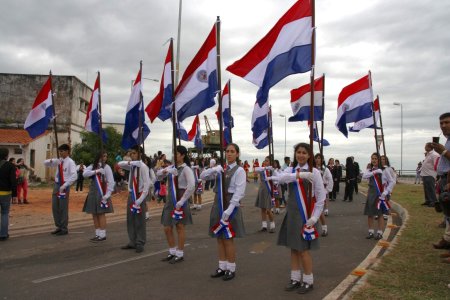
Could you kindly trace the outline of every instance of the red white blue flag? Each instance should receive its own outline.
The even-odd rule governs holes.
[[[286,77],[292,74],[303,73],[311,70],[312,62],[311,56],[312,52],[312,13],[310,1],[304,0],[299,0],[286,12],[264,38],[259,41],[250,51],[239,60],[227,67],[228,71],[253,83],[259,87],[257,94],[257,98],[252,119],[253,143],[259,150],[268,145],[267,136],[267,132],[269,127],[268,114],[268,101],[269,89]]]
[[[348,136],[347,124],[350,123],[357,122],[372,117],[372,102],[373,96],[370,72],[369,74],[343,88],[338,97],[337,117],[336,126],[347,138]]]
[[[289,122],[301,121],[305,121],[310,120],[311,85],[309,83],[296,89],[291,90],[291,105],[293,116],[289,118]],[[314,121],[319,121],[323,120],[323,115],[324,113],[322,103],[323,96],[324,90],[324,75],[314,81]]]
[[[98,74],[90,100],[88,108],[86,115],[85,126],[86,131],[95,133],[100,136],[101,127],[100,108],[100,74]],[[102,136],[104,142],[106,142],[106,136],[104,130]]]
[[[47,130],[49,122],[51,121],[54,116],[53,113],[53,109],[51,83],[51,75],[48,79],[38,94],[33,104],[32,108],[27,117],[24,124],[24,128],[29,134],[31,138],[35,138],[42,134]]]
[[[203,148],[202,139],[201,140],[200,121],[198,114],[195,118],[193,123],[191,129],[188,134],[188,140],[190,141],[194,140],[195,147],[201,149]]]
[[[230,95],[230,81],[229,79],[225,86],[222,93],[222,112],[224,139],[224,146],[225,146],[232,142],[231,129],[234,127],[233,118],[231,114],[231,110],[230,103],[231,102]],[[219,115],[219,111],[216,111],[216,115],[218,119],[219,120],[220,120]]]
[[[349,131],[354,132],[358,132],[363,129],[366,128],[374,128],[374,123],[373,116],[369,116],[371,117],[364,119],[357,122],[355,122],[353,126],[349,128]],[[373,102],[373,106],[375,117],[375,121],[377,125],[377,129],[381,129],[378,125],[378,121],[380,118],[380,109],[379,98],[377,97]]]
[[[157,116],[160,120],[164,121],[172,117],[172,111],[171,107],[173,100],[173,87],[171,69],[172,61],[173,44],[171,40],[169,47],[168,53],[167,53],[162,74],[159,93],[156,96],[147,106],[145,110],[151,122],[153,122]]]
[[[175,92],[175,106],[177,114],[177,119],[181,122],[188,117],[198,115],[206,109],[212,107],[215,103],[214,99],[218,89],[217,65],[216,30],[216,23],[204,43],[185,71],[179,84]]]
[[[127,108],[124,131],[121,145],[123,149],[129,149],[136,145],[141,145],[149,134],[150,130],[145,123],[145,118],[142,96],[141,71],[139,71],[133,85]],[[139,130],[141,125],[142,131],[142,136],[139,136],[140,134]]]

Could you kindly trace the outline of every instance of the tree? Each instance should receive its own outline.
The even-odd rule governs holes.
[[[72,157],[77,164],[83,162],[86,166],[92,163],[100,150],[100,139],[98,135],[94,133],[90,132],[80,132],[82,143],[75,144],[72,151]],[[113,166],[115,162],[115,157],[119,154],[123,157],[123,151],[121,148],[122,133],[121,135],[115,128],[109,126],[103,129],[105,130],[107,137],[107,142],[103,144],[103,149],[107,152],[108,156],[108,164]]]

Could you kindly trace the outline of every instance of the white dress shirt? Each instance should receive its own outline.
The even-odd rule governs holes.
[[[105,198],[109,198],[114,190],[115,183],[112,170],[110,166],[106,164],[103,168],[105,172],[104,176],[107,185],[106,187],[106,191],[104,197]],[[83,173],[83,177],[87,178],[91,177],[97,173],[94,169],[93,171],[93,166],[92,164],[85,168],[85,169]],[[98,169],[102,168],[99,164]]]
[[[315,217],[317,221],[321,215],[326,197],[326,192],[320,171],[315,168],[314,167],[312,171],[313,175],[312,190],[312,195],[316,200],[313,212],[312,211],[311,217]],[[297,180],[296,176],[297,170],[301,169],[301,172],[309,172],[309,167],[307,163],[304,165],[295,167],[296,171],[293,173],[292,171],[293,167],[287,167],[284,171],[280,172],[283,176],[280,176],[280,183],[291,183]]]
[[[184,163],[178,167],[183,167],[182,173],[177,175],[178,181],[178,189],[185,189],[184,194],[178,202],[182,205],[189,199],[194,192],[196,188],[195,183],[195,179],[194,174],[191,168]],[[169,169],[173,168],[173,165],[163,169],[158,170],[156,175],[159,180],[161,180],[167,176]]]
[[[134,175],[136,178],[137,174],[137,167],[139,167],[139,185],[137,193],[140,192],[141,194],[138,200],[136,201],[142,202],[141,200],[145,199],[149,192],[150,185],[149,170],[147,166],[144,162],[140,161],[133,161],[134,164],[138,164],[134,169]],[[129,188],[132,181],[133,175],[131,171],[133,166],[134,165],[131,165],[129,161],[120,161],[122,162],[118,162],[119,167],[130,171],[129,178]],[[129,190],[131,192],[130,187]]]
[[[57,167],[57,169],[55,175],[55,182],[59,184],[59,177],[58,175],[59,169],[58,167],[61,161],[63,164],[63,174],[65,182],[60,188],[64,188],[65,189],[67,188],[77,180],[77,172],[76,165],[72,159],[68,156],[64,159],[60,158],[56,158],[48,159],[44,161],[44,165],[47,167]]]

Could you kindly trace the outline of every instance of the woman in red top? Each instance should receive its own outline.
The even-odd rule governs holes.
[[[245,160],[243,166],[244,170],[246,174],[246,181],[249,182],[248,178],[248,174],[250,166],[247,160]]]

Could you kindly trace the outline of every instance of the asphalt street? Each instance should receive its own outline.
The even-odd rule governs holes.
[[[160,211],[153,211],[151,220],[147,224],[148,240],[144,252],[139,254],[131,250],[119,249],[128,242],[125,221],[108,224],[108,236],[105,242],[95,244],[89,241],[93,233],[92,223],[83,227],[69,228],[70,232],[68,236],[53,236],[48,232],[11,238],[5,242],[0,242],[0,299],[198,299],[297,299],[302,296],[311,299],[321,299],[336,287],[367,255],[375,245],[377,241],[365,239],[367,231],[367,219],[363,214],[364,195],[358,193],[352,202],[342,202],[343,184],[337,201],[330,203],[330,214],[327,218],[330,235],[320,239],[320,250],[312,252],[314,263],[314,290],[305,296],[283,290],[290,278],[290,250],[276,245],[278,232],[272,234],[259,232],[261,224],[259,209],[254,207],[257,185],[252,182],[247,185],[247,193],[242,205],[247,234],[245,238],[235,240],[237,251],[237,270],[235,279],[227,282],[209,276],[217,267],[216,241],[207,234],[212,195],[209,191],[205,196],[209,203],[200,211],[194,211],[194,225],[186,227],[185,261],[172,265],[160,261],[167,253],[167,245],[160,222]],[[281,223],[285,211],[276,216],[277,227]]]

